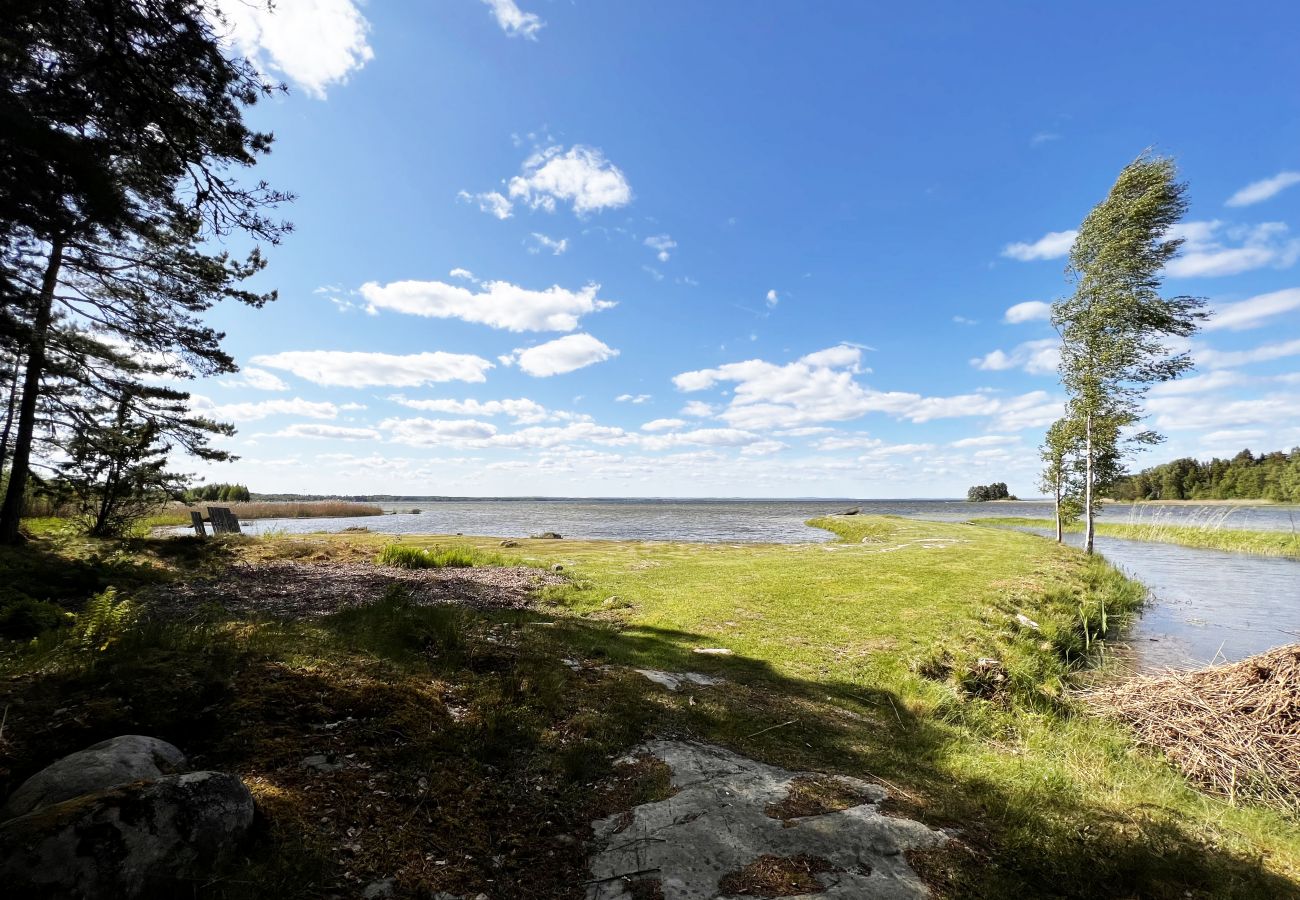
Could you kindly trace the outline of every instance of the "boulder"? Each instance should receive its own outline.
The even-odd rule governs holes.
[[[147,891],[152,895],[187,894],[193,889],[193,880],[209,877],[213,866],[233,850],[252,824],[255,809],[251,795],[237,776],[215,772],[194,772],[116,787],[47,806],[0,824],[0,882],[11,897],[133,898]]]
[[[558,540],[562,539],[561,534],[553,531],[548,531],[533,535],[532,536],[533,539],[551,540]]]
[[[139,735],[124,735],[101,742],[81,751],[65,756],[29,778],[18,787],[0,810],[0,821],[24,815],[37,809],[90,793],[134,782],[176,773],[184,770],[186,762],[184,755],[175,746],[155,738]]]

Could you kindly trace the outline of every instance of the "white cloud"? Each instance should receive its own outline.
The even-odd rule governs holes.
[[[1242,207],[1255,204],[1271,198],[1287,188],[1300,183],[1300,172],[1292,171],[1283,171],[1273,177],[1254,182],[1237,191],[1224,204],[1231,207]]]
[[[346,82],[350,74],[360,69],[374,57],[367,40],[370,25],[352,0],[276,0],[273,6],[244,0],[218,0],[217,6],[227,23],[216,25],[238,52],[252,60],[260,69],[284,78],[311,96],[323,99],[329,86]]]
[[[287,427],[271,435],[277,437],[349,440],[375,440],[380,438],[380,433],[372,429],[330,425],[324,425],[305,423],[298,423]]]
[[[704,418],[711,417],[716,411],[715,406],[703,401],[690,401],[685,404],[680,414],[698,418]]]
[[[1209,331],[1227,329],[1236,331],[1254,328],[1264,324],[1264,320],[1300,308],[1300,288],[1291,288],[1260,295],[1235,303],[1221,305],[1216,307],[1212,317],[1203,326],[1204,330]]]
[[[449,271],[449,277],[472,281],[475,280],[472,272],[464,268],[458,267]]]
[[[1155,426],[1174,430],[1200,428],[1222,428],[1230,426],[1257,424],[1273,425],[1279,422],[1293,421],[1300,416],[1300,395],[1278,394],[1243,400],[1220,400],[1210,404],[1198,397],[1171,397],[1153,398],[1147,401],[1147,409],[1155,415]]]
[[[774,289],[769,289],[765,297],[768,308],[772,308],[778,305],[779,301],[779,297],[778,292]]]
[[[522,11],[514,0],[482,0],[490,9],[498,25],[510,37],[520,36],[532,40],[536,40],[537,32],[546,24],[535,14]]]
[[[1031,138],[1030,142],[1032,147],[1039,147],[1044,145],[1061,139],[1062,136],[1058,133],[1052,132],[1037,132]]]
[[[589,334],[580,333],[567,336],[529,348],[517,348],[507,357],[502,358],[502,363],[517,363],[524,372],[535,377],[546,377],[570,372],[617,356],[619,351],[609,347]]]
[[[1151,386],[1149,392],[1151,396],[1176,396],[1205,393],[1246,384],[1250,379],[1246,376],[1233,370],[1223,369],[1204,374],[1176,379]]]
[[[501,220],[510,218],[513,211],[513,203],[507,198],[498,192],[494,191],[473,194],[462,189],[457,195],[458,199],[471,203],[476,203],[481,211],[492,215]]]
[[[1077,229],[1057,232],[1049,232],[1037,241],[1029,242],[1017,242],[1006,245],[1002,251],[1002,256],[1021,261],[1044,260],[1063,257],[1068,254],[1078,234]]]
[[[567,249],[567,238],[556,240],[542,233],[532,232],[531,236],[536,243],[534,247],[529,248],[529,252],[535,254],[539,253],[541,249],[550,249],[553,255],[562,255]]]
[[[277,415],[293,415],[319,419],[335,419],[339,411],[334,403],[309,401],[301,398],[279,399],[251,402],[218,404],[200,395],[193,395],[191,399],[190,408],[203,415],[222,420],[230,420],[239,422],[254,421]]]
[[[1004,321],[1013,324],[1018,324],[1033,321],[1050,321],[1052,309],[1051,304],[1041,301],[1025,301],[1014,305],[1005,310]]]
[[[632,200],[631,188],[622,171],[605,159],[600,149],[577,145],[566,151],[561,146],[553,146],[532,155],[523,165],[523,174],[513,177],[509,184],[509,196],[532,207],[554,212],[557,202],[570,202],[574,211],[580,215],[599,210],[624,206]]]
[[[961,324],[971,326],[978,325],[980,321],[960,315],[953,315],[952,321],[957,324]]]
[[[290,351],[253,357],[252,362],[266,367],[287,371],[320,385],[362,387],[373,386],[414,387],[429,383],[453,381],[485,382],[485,372],[493,367],[492,363],[476,355],[447,353],[440,351],[401,355],[383,353],[315,350],[311,351]]]
[[[1008,352],[998,349],[970,361],[973,366],[983,371],[1000,371],[1019,368],[1030,374],[1051,374],[1057,371],[1060,358],[1059,340],[1055,338],[1046,338],[1022,343]]]
[[[1300,239],[1288,238],[1288,227],[1283,222],[1268,222],[1250,226],[1225,226],[1221,221],[1194,221],[1177,225],[1170,229],[1170,237],[1183,238],[1184,244],[1179,255],[1167,264],[1165,271],[1170,277],[1210,277],[1230,275],[1266,267],[1287,268],[1300,258]],[[1226,241],[1237,245],[1231,247]]]
[[[538,423],[554,416],[544,406],[532,400],[524,398],[484,401],[473,399],[460,400],[450,399],[412,399],[398,394],[387,398],[392,402],[411,409],[468,416],[508,416],[516,422],[526,424]]]
[[[649,432],[665,431],[683,427],[686,423],[684,420],[675,418],[662,418],[649,421],[642,425],[642,430]]]
[[[1230,368],[1253,363],[1262,362],[1293,356],[1300,355],[1300,339],[1264,345],[1241,351],[1220,351],[1209,348],[1195,349],[1194,356],[1197,364],[1213,369]]]
[[[677,243],[668,234],[662,234],[647,237],[644,242],[645,245],[657,251],[657,259],[661,262],[665,262],[669,261],[671,255],[670,251],[677,247]]]
[[[625,393],[616,397],[616,402],[626,402],[634,404],[643,404],[651,399],[651,395],[647,394],[640,394],[634,395]]]
[[[272,373],[252,367],[243,367],[237,378],[221,381],[222,385],[230,387],[248,387],[256,390],[275,391],[288,391],[289,385]]]
[[[362,285],[360,292],[372,309],[384,309],[431,318],[454,318],[517,332],[528,331],[571,331],[578,327],[580,316],[613,307],[615,303],[597,298],[600,285],[590,284],[576,292],[555,286],[542,291],[531,290],[502,281],[485,282],[475,290],[438,281],[400,281],[381,285],[373,281]]]
[[[981,447],[994,447],[1019,443],[1021,439],[1017,436],[991,434],[963,439],[951,442],[951,446],[958,448]]]
[[[378,426],[389,434],[394,442],[419,446],[444,444],[489,439],[498,433],[497,427],[489,423],[468,419],[447,420],[418,417],[402,419],[392,418],[382,421]]]

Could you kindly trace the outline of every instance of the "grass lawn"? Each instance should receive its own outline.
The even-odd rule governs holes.
[[[1081,669],[1101,661],[1105,639],[1138,605],[1142,591],[1097,560],[1016,531],[880,517],[818,519],[839,541],[794,546],[525,540],[505,551],[496,539],[332,535],[200,541],[137,541],[110,546],[49,537],[0,555],[0,576],[20,590],[51,570],[66,573],[52,597],[81,612],[72,628],[0,651],[0,703],[11,709],[0,750],[0,789],[7,790],[52,758],[113,734],[136,731],[171,739],[205,765],[238,772],[250,784],[268,821],[255,853],[199,895],[317,897],[392,875],[414,897],[444,891],[502,897],[582,897],[584,823],[645,798],[656,787],[610,780],[613,759],[651,735],[709,740],[772,764],[880,780],[901,814],[961,830],[963,846],[913,860],[940,897],[1300,897],[1300,830],[1293,815],[1259,806],[1230,804],[1197,792],[1161,760],[1136,749],[1118,728],[1082,715],[1066,690]],[[546,587],[532,610],[478,611],[413,605],[392,587],[353,609],[299,622],[233,617],[216,605],[176,618],[87,596],[113,583],[120,597],[166,591],[169,580],[238,563],[258,566],[367,564],[392,543],[436,550],[421,560],[482,559],[504,552],[543,571],[560,564],[567,583]],[[670,693],[631,671],[633,666],[722,676],[723,685]],[[346,767],[329,775],[302,769],[304,756],[335,753]]]
[[[1255,531],[1206,526],[1184,526],[1156,523],[1140,524],[1096,522],[1096,534],[1125,539],[1169,543],[1193,547],[1251,554],[1300,558],[1300,534],[1274,531]],[[979,518],[979,524],[1016,527],[1055,528],[1054,521],[1046,518],[1006,517]],[[1082,525],[1068,526],[1068,531],[1082,531]]]

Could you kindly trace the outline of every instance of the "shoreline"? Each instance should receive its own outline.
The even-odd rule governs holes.
[[[1239,553],[1247,555],[1300,559],[1300,535],[1285,532],[1206,527],[1160,523],[1138,524],[1095,521],[1096,534],[1117,539],[1172,544],[1191,548]],[[1054,519],[1032,517],[979,517],[970,520],[970,524],[997,527],[1055,529]],[[1082,525],[1076,523],[1065,527],[1066,532],[1077,533],[1083,530]]]

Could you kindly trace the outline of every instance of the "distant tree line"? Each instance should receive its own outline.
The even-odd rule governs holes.
[[[1256,455],[1246,448],[1230,459],[1214,458],[1207,462],[1184,458],[1146,469],[1120,480],[1110,493],[1117,500],[1212,500],[1257,499],[1300,503],[1300,446],[1288,452],[1279,451]]]
[[[987,485],[978,485],[968,488],[967,501],[972,502],[981,502],[997,500],[1011,499],[1007,484],[1000,482]]]
[[[183,498],[188,503],[217,501],[222,502],[251,502],[251,494],[247,486],[241,484],[215,483],[196,487],[185,491]]]

